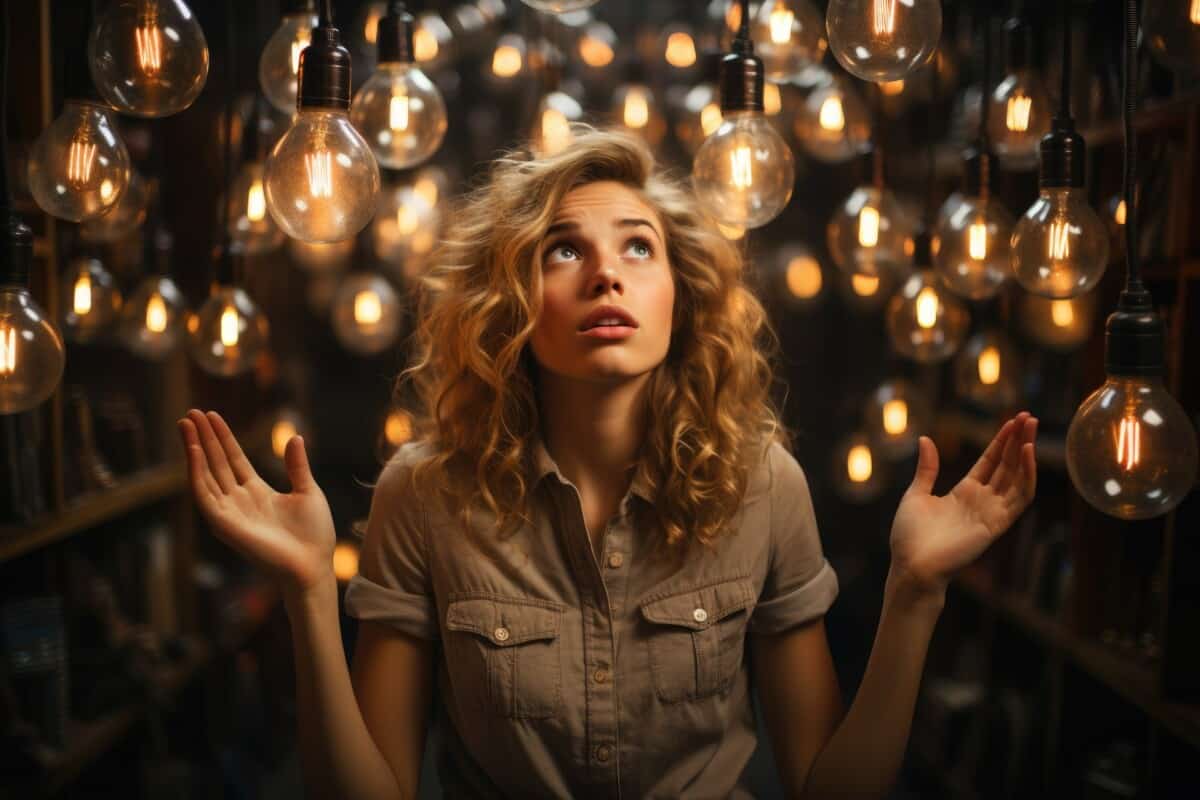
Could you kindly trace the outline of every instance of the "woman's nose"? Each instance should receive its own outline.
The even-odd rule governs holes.
[[[600,291],[601,293],[615,287],[620,289],[621,285],[617,271],[611,266],[606,265],[597,270],[592,279],[592,287],[593,291]]]

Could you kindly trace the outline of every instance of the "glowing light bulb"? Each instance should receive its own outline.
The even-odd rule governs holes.
[[[362,355],[372,355],[382,352],[394,343],[399,332],[400,322],[400,303],[395,291],[383,277],[372,273],[353,273],[345,278],[334,295],[332,306],[332,323],[335,334],[342,345],[352,352]]]
[[[427,201],[427,194],[423,194],[415,183],[399,183],[386,188],[382,196],[378,212],[372,224],[372,239],[377,257],[391,266],[416,269],[430,252],[440,219],[437,209]]]
[[[559,14],[585,9],[595,4],[599,0],[522,0],[526,5],[543,12]]]
[[[821,104],[819,114],[819,123],[822,129],[832,132],[842,132],[845,127],[845,115],[841,95],[833,95],[825,98]]]
[[[890,379],[879,385],[872,393],[865,404],[864,413],[869,438],[881,454],[893,460],[907,457],[915,453],[919,436],[927,431],[931,423],[931,413],[928,401],[911,383],[902,379]]]
[[[283,418],[277,420],[272,427],[270,435],[272,446],[272,450],[277,458],[283,458],[286,451],[286,445],[298,432],[296,426],[290,419]]]
[[[887,328],[893,348],[902,355],[921,363],[940,363],[955,354],[961,346],[969,324],[969,315],[965,305],[944,289],[938,276],[931,268],[921,268],[909,277],[889,302],[886,317]]]
[[[856,444],[848,451],[846,473],[852,482],[861,483],[868,481],[872,474],[872,456],[869,447],[864,444]]]
[[[1143,38],[1156,61],[1171,70],[1185,77],[1200,75],[1200,0],[1147,0],[1142,9],[1141,29]]]
[[[791,150],[762,113],[753,111],[733,111],[725,114],[722,124],[700,147],[693,162],[692,177],[697,199],[708,215],[724,224],[749,228],[761,227],[778,215],[790,200],[795,178],[795,163]]]
[[[1126,222],[1126,203],[1122,198],[1116,205],[1113,215],[1115,223],[1120,226],[1124,226]]]
[[[438,89],[419,67],[405,62],[383,62],[355,95],[350,117],[354,125],[367,141],[381,165],[395,169],[409,168],[425,161],[441,146],[447,127],[445,103]]]
[[[259,58],[258,69],[259,85],[264,95],[274,108],[290,116],[296,111],[300,54],[310,43],[313,29],[318,25],[318,18],[312,3],[300,2],[283,14],[279,25],[267,41]]]
[[[96,216],[85,218],[79,226],[80,238],[89,243],[105,244],[120,241],[134,232],[146,219],[148,200],[148,191],[145,182],[136,171],[131,170],[128,184],[108,210]],[[102,184],[100,194],[106,193]]]
[[[798,255],[788,260],[786,272],[786,284],[792,296],[801,299],[810,299],[816,296],[822,288],[823,280],[819,263],[810,255]]]
[[[1020,367],[1016,352],[1008,340],[999,330],[985,330],[970,338],[959,354],[955,366],[956,392],[964,399],[988,411],[1002,411],[1012,407],[1020,400]]]
[[[674,30],[668,33],[663,53],[663,58],[667,64],[676,69],[686,69],[692,67],[697,62],[697,53],[693,36],[686,30]]]
[[[902,209],[891,190],[861,185],[853,191],[834,214],[827,227],[827,241],[831,258],[838,267],[851,272],[866,275],[875,275],[887,271],[903,274],[908,272],[912,262],[911,255],[905,252],[905,245],[912,235],[914,225]]]
[[[1001,359],[999,351],[995,346],[987,346],[980,353],[977,359],[979,379],[982,384],[989,386],[996,384],[1000,380],[1001,366]]]
[[[878,292],[880,281],[879,276],[872,276],[856,273],[851,276],[852,287],[855,293],[862,297],[870,297],[874,295]]]
[[[919,326],[927,330],[936,325],[939,301],[936,291],[932,287],[926,286],[920,290],[916,300],[916,319]]]
[[[994,89],[990,98],[989,125],[989,137],[1001,164],[1011,169],[1030,169],[1038,163],[1039,145],[1043,137],[1050,132],[1052,112],[1049,94],[1039,74],[1031,69],[1018,69],[1007,75]]]
[[[760,4],[752,22],[751,33],[757,55],[763,59],[766,77],[772,81],[785,82],[798,78],[820,63],[824,56],[827,46],[823,19],[810,0],[768,0]]]
[[[620,86],[613,95],[613,116],[615,124],[627,132],[639,136],[652,146],[658,145],[666,131],[666,123],[652,90],[648,86],[638,83],[631,83]]]
[[[384,430],[385,439],[391,447],[397,447],[411,440],[413,433],[413,425],[411,416],[405,411],[400,409],[394,409],[388,415],[385,421]]]
[[[341,541],[335,545],[332,560],[334,575],[338,581],[346,582],[358,574],[359,564],[359,546],[351,542]]]
[[[123,299],[114,279],[98,259],[80,258],[72,261],[63,275],[63,310],[62,327],[64,336],[72,342],[90,342],[105,333],[120,313]]]
[[[993,296],[1011,273],[1011,234],[1013,223],[1011,216],[996,200],[977,197],[965,197],[954,209],[939,222],[935,236],[934,263],[948,288],[966,298],[978,300]]]
[[[185,310],[185,301],[180,291],[171,279],[164,275],[151,275],[145,279],[123,305],[118,330],[118,334],[125,346],[141,357],[154,360],[160,359],[172,351],[180,341]]]
[[[836,78],[813,89],[804,100],[793,120],[793,133],[809,156],[826,163],[842,163],[866,151],[870,143],[871,128],[866,106],[848,82]]]
[[[51,396],[61,380],[65,362],[65,349],[58,331],[32,297],[27,286],[16,283],[0,284],[0,414],[11,414],[33,409]],[[21,227],[28,235],[28,228]]]
[[[234,242],[238,243],[246,254],[259,254],[274,251],[283,244],[285,237],[267,210],[263,165],[258,162],[248,162],[241,167],[228,197],[229,234]]]
[[[328,243],[312,243],[296,239],[287,239],[288,253],[297,266],[306,271],[315,274],[335,273],[346,268],[355,248],[355,238],[349,238],[344,240]]]
[[[174,114],[189,107],[203,89],[208,73],[208,49],[203,32],[188,6],[181,0],[121,0],[109,5],[108,12],[101,17],[92,32],[88,44],[88,61],[95,86],[107,102],[123,113],[144,117],[159,117]]]
[[[902,433],[908,429],[908,407],[905,401],[898,399],[894,399],[886,402],[883,409],[883,428],[888,434],[895,435]]]
[[[879,82],[900,79],[927,61],[935,50],[941,33],[942,15],[940,0],[830,0],[827,10],[826,19],[830,48],[840,64],[852,74],[864,80]]]
[[[1109,258],[1109,237],[1103,222],[1087,202],[1085,189],[1079,187],[1048,187],[1041,190],[1039,197],[1017,224],[1011,239],[1011,263],[1016,279],[1029,291],[1042,296],[1059,299],[1077,296],[1095,287],[1103,277]]]
[[[1022,293],[1018,307],[1019,317],[1024,331],[1030,339],[1045,347],[1055,350],[1066,351],[1072,350],[1084,344],[1092,335],[1097,303],[1096,293],[1090,292],[1070,299],[1051,299],[1028,293]]]
[[[525,66],[526,44],[524,39],[514,34],[506,34],[498,39],[490,61],[490,71],[492,76],[504,80],[514,78],[522,72]]]
[[[44,211],[59,218],[77,222],[102,215],[114,208],[130,179],[130,160],[125,145],[116,133],[110,110],[100,105],[83,101],[68,100],[59,116],[40,135],[30,151],[27,171],[31,195]]]
[[[534,154],[539,158],[562,152],[574,139],[570,123],[581,121],[584,113],[581,105],[576,99],[561,91],[552,91],[543,96],[539,103],[530,140]]]
[[[874,448],[868,436],[863,433],[855,432],[842,440],[834,447],[834,487],[843,500],[854,503],[865,503],[874,500],[886,486],[882,465],[876,457]]]
[[[586,66],[594,70],[600,70],[612,64],[615,58],[616,42],[616,36],[611,27],[604,23],[595,22],[588,25],[579,39],[576,49],[580,58]]]
[[[256,359],[267,347],[269,332],[267,320],[243,289],[237,287],[217,285],[199,311],[188,320],[187,328],[189,352],[200,367],[210,374],[221,377],[231,377],[243,374],[252,368]]]

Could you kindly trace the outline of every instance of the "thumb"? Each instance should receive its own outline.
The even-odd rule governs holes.
[[[918,462],[915,475],[908,491],[921,494],[931,494],[939,471],[939,459],[937,449],[930,437],[920,436],[918,443]]]
[[[311,491],[317,487],[311,471],[302,436],[296,435],[287,441],[285,452],[285,463],[287,472],[293,491],[304,492]]]

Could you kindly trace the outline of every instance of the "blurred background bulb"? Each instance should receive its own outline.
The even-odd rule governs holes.
[[[227,199],[229,206],[229,234],[232,240],[241,246],[242,252],[252,255],[274,251],[283,244],[285,237],[267,210],[264,180],[264,166],[258,162],[247,162],[241,168]]]
[[[779,248],[771,263],[773,272],[770,289],[770,296],[780,298],[785,305],[794,310],[805,310],[817,304],[826,292],[826,282],[821,263],[807,246],[797,243],[789,243]]]
[[[417,64],[428,70],[433,70],[446,64],[451,60],[454,48],[453,31],[443,17],[435,11],[425,11],[417,16],[413,37],[413,55]]]
[[[358,272],[349,275],[342,281],[335,294],[332,305],[332,322],[334,333],[344,348],[359,355],[375,355],[387,349],[396,341],[401,321],[401,305],[397,294],[385,278],[374,273]]]
[[[656,97],[650,87],[642,83],[628,83],[621,86],[614,92],[612,104],[612,118],[617,127],[640,137],[652,146],[658,145],[666,130],[666,124]]]
[[[389,411],[383,422],[382,429],[382,437],[386,452],[390,452],[413,439],[414,425],[411,415],[403,409],[396,408]]]
[[[940,0],[830,0],[827,10],[826,21],[830,48],[840,64],[850,73],[864,80],[879,82],[901,79],[928,60],[936,48],[941,35],[942,13]]]
[[[907,274],[911,267],[910,241],[914,225],[889,189],[870,186],[857,187],[835,212],[827,227],[827,237],[830,256],[839,268],[855,273],[874,275],[889,271],[900,275]]]
[[[1023,330],[1027,336],[1041,346],[1054,350],[1067,351],[1080,347],[1091,337],[1096,314],[1097,299],[1095,293],[1091,292],[1067,299],[1052,299],[1025,292],[1021,294],[1018,306],[1018,314]]]
[[[27,286],[18,284],[0,284],[0,414],[11,414],[33,409],[51,396],[59,384],[65,365],[65,348],[58,331],[32,297]]]
[[[372,223],[372,239],[376,255],[380,260],[400,270],[400,274],[413,275],[432,251],[436,241],[439,219],[437,208],[428,202],[428,194],[420,192],[415,183],[400,183],[386,188],[381,198],[378,211]]]
[[[858,93],[844,80],[835,78],[827,84],[818,86],[811,91],[793,119],[793,133],[810,156],[825,163],[842,163],[867,150],[871,136],[871,123],[866,107]]]
[[[441,146],[447,127],[446,107],[440,91],[419,67],[412,63],[385,62],[380,64],[355,95],[350,114],[351,121],[369,144],[379,164],[392,169],[405,169],[425,161]]]
[[[1008,338],[1000,330],[990,329],[979,332],[967,340],[955,363],[955,387],[959,397],[987,411],[999,412],[1009,410],[1021,400],[1021,370],[1018,357]]]
[[[1147,0],[1142,5],[1142,33],[1154,58],[1167,68],[1186,76],[1195,76],[1200,73],[1200,2],[1196,0]]]
[[[1040,141],[1050,131],[1052,112],[1049,95],[1039,74],[1032,69],[1025,68],[1009,73],[994,89],[989,99],[988,135],[994,150],[1003,165],[1013,169],[1030,169],[1037,165]]]
[[[838,270],[838,281],[841,295],[847,307],[854,311],[862,313],[873,313],[882,308],[891,296],[899,277],[889,271],[874,276]]]
[[[929,432],[932,417],[926,397],[905,379],[892,379],[881,383],[866,401],[864,412],[868,435],[879,453],[889,459],[904,459],[916,453],[919,436]]]
[[[575,45],[575,53],[589,73],[600,73],[614,63],[616,51],[618,44],[615,32],[609,24],[599,21],[593,21],[584,28]]]
[[[258,68],[259,84],[264,96],[276,109],[290,116],[297,109],[298,73],[300,54],[310,43],[312,32],[318,23],[314,0],[287,0],[279,25],[269,38],[261,53]]]
[[[902,355],[920,363],[939,363],[949,358],[960,349],[970,321],[968,310],[960,300],[944,288],[939,277],[932,269],[924,268],[909,276],[889,302],[886,322],[890,340],[894,349]]]
[[[356,242],[354,238],[328,243],[314,243],[288,237],[287,242],[288,255],[298,267],[309,273],[322,274],[338,272],[348,267],[355,248]]]
[[[95,86],[104,98],[120,112],[143,117],[160,117],[178,113],[191,105],[205,85],[209,66],[209,55],[204,33],[191,10],[182,0],[117,0],[112,2],[93,30],[88,43],[88,61]]]
[[[766,77],[774,82],[786,82],[797,78],[823,60],[827,46],[824,21],[810,0],[762,0],[754,17],[751,33],[756,53],[763,61]]]
[[[186,312],[186,303],[182,294],[172,279],[165,275],[151,275],[146,277],[123,305],[118,331],[125,346],[141,357],[152,360],[159,360],[174,350],[181,340]]]
[[[1030,292],[1050,298],[1069,298],[1087,292],[1098,284],[1107,266],[1109,255],[1109,239],[1106,227],[1088,202],[1085,189],[1066,187],[1042,188],[1038,199],[1018,222],[1011,237],[1011,258],[1013,271],[1018,282]]]
[[[694,34],[690,27],[682,23],[673,23],[666,26],[659,36],[656,49],[665,66],[677,80],[696,68],[700,59]]]
[[[72,260],[62,277],[62,332],[68,340],[80,343],[92,341],[107,330],[121,312],[123,298],[112,275],[97,258],[80,257]]]
[[[529,139],[535,156],[540,158],[558,153],[565,149],[573,140],[571,123],[581,121],[584,114],[582,105],[574,98],[562,91],[554,91],[546,93],[539,102]]]
[[[551,13],[561,13],[581,10],[593,6],[599,0],[521,0],[527,5],[540,11]]]
[[[330,242],[348,238],[362,230],[374,214],[380,186],[379,168],[369,147],[342,111],[328,108],[302,108],[297,114],[293,125],[276,144],[266,162],[265,181],[267,208],[278,225],[289,236],[311,242]]]
[[[116,131],[111,110],[99,104],[80,100],[67,100],[60,115],[38,136],[29,154],[27,171],[30,191],[40,208],[55,217],[75,222],[105,214],[117,204],[130,179],[131,168],[128,150]]]
[[[693,160],[692,177],[697,199],[708,215],[727,225],[749,228],[761,227],[773,219],[785,208],[791,197],[795,178],[795,162],[791,150],[762,112],[753,111],[731,111],[725,113],[723,121],[716,131],[706,139]]]
[[[961,296],[973,300],[985,299],[994,295],[1011,273],[1011,237],[1013,222],[1011,215],[996,199],[973,196],[963,198],[962,202],[938,224],[934,240],[934,262],[946,286]]]
[[[486,70],[485,75],[492,85],[501,87],[514,85],[517,79],[527,73],[528,67],[527,60],[528,52],[527,43],[523,37],[514,33],[507,33],[498,38],[489,58],[486,62]]]
[[[882,461],[869,436],[861,432],[854,432],[841,440],[834,448],[833,465],[834,487],[843,500],[853,503],[867,503],[877,498],[886,487]]]
[[[95,244],[105,244],[120,241],[138,229],[146,221],[149,193],[146,183],[136,170],[131,169],[129,182],[117,201],[109,210],[97,216],[84,219],[79,226],[79,233],[82,240]]]
[[[295,436],[301,436],[305,441],[306,448],[311,450],[313,446],[310,427],[302,414],[294,408],[286,406],[277,409],[271,414],[267,435],[270,454],[276,459],[282,460],[285,456],[287,443]]]
[[[1193,489],[1197,472],[1197,444],[1195,431],[1185,411],[1168,392],[1160,376],[1109,376],[1106,383],[1084,400],[1072,420],[1067,433],[1066,450],[1068,473],[1075,487],[1088,503],[1108,515],[1127,520],[1140,520],[1162,515],[1174,508]]]
[[[209,297],[197,312],[189,317],[187,325],[189,351],[196,362],[205,372],[218,377],[232,377],[243,374],[252,368],[256,359],[265,351],[268,343],[269,328],[267,320],[243,289],[235,286],[215,285]]]

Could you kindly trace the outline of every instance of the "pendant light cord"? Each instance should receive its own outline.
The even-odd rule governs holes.
[[[927,231],[932,232],[936,217],[936,131],[937,127],[936,114],[931,113],[926,116],[926,202],[925,217]],[[940,78],[937,63],[937,55],[935,54],[933,67],[930,71],[930,101],[932,106],[936,108],[940,94]]]
[[[1071,118],[1070,94],[1072,82],[1071,78],[1072,68],[1072,15],[1071,0],[1061,0],[1062,10],[1062,65],[1059,118],[1065,121]]]
[[[741,10],[738,30],[733,43],[732,50],[738,53],[744,54],[753,52],[753,44],[750,36],[749,9],[749,0],[738,0]]]
[[[1124,183],[1124,197],[1126,208],[1125,233],[1126,251],[1126,290],[1142,290],[1139,272],[1137,234],[1138,220],[1136,174],[1136,133],[1134,127],[1134,116],[1137,100],[1136,91],[1138,17],[1136,0],[1126,0],[1125,37],[1123,60],[1123,120],[1125,156]]]
[[[13,206],[11,189],[9,181],[8,113],[8,68],[10,44],[10,4],[6,1],[1,16],[4,31],[0,37],[0,46],[3,50],[0,54],[0,191],[2,195],[0,202],[4,209],[11,210]]]
[[[981,24],[983,36],[983,59],[980,98],[981,107],[980,112],[979,137],[981,148],[985,153],[989,148],[988,137],[990,86],[989,82],[992,69],[992,51],[991,14],[988,4],[991,0],[978,0],[976,9],[981,9]]]
[[[328,28],[333,26],[333,22],[332,5],[331,0],[322,0],[319,22],[319,26]]]

